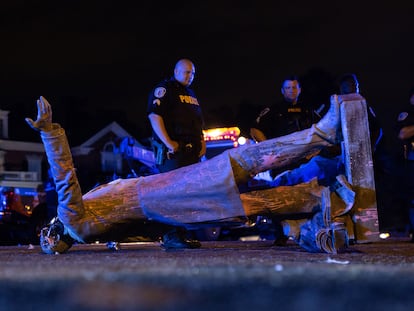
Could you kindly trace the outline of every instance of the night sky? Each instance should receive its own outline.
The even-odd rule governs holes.
[[[39,141],[37,135],[24,124],[23,117],[28,116],[35,117],[35,100],[40,94],[49,99],[54,109],[54,119],[66,127],[71,145],[80,144],[112,121],[116,121],[138,139],[148,134],[148,123],[145,113],[148,93],[156,82],[172,74],[174,64],[179,58],[186,57],[192,59],[196,66],[196,77],[193,86],[203,107],[208,126],[246,125],[259,108],[280,98],[280,81],[286,74],[296,74],[302,78],[303,98],[315,105],[326,102],[335,90],[333,82],[338,75],[347,72],[355,72],[360,80],[361,92],[375,109],[388,135],[393,136],[391,129],[400,108],[408,102],[408,91],[414,84],[412,74],[414,70],[414,2],[400,1],[385,2],[343,1],[175,1],[63,1],[29,1],[15,0],[2,2],[0,6],[1,61],[0,82],[0,109],[10,110],[11,124],[9,133],[10,139]]]

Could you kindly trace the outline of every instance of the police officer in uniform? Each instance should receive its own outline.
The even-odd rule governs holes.
[[[316,123],[320,118],[311,108],[306,106],[299,98],[301,91],[301,86],[298,78],[293,75],[285,78],[282,83],[281,88],[283,99],[269,107],[264,108],[255,119],[250,129],[250,135],[257,142],[290,134],[294,132],[302,130],[311,126],[311,124]],[[271,175],[275,175],[274,171]]]
[[[250,136],[257,142],[290,134],[304,129],[309,127],[320,119],[312,110],[310,107],[305,106],[303,102],[299,99],[301,92],[301,88],[299,80],[297,76],[293,75],[285,78],[282,83],[281,88],[281,92],[283,99],[269,107],[264,108],[255,119],[250,129]],[[272,217],[272,221],[275,229],[275,245],[281,246],[286,244],[287,238],[284,234],[279,218]],[[271,181],[284,170],[271,170],[262,174],[257,178]],[[256,221],[260,223],[266,218],[259,216]],[[304,159],[301,163],[305,163],[308,159]],[[267,172],[270,176],[266,176]],[[289,166],[284,169],[289,169]],[[263,222],[268,223],[267,220]]]
[[[195,68],[193,63],[187,59],[182,59],[177,62],[174,71],[174,76],[169,79],[163,81],[156,86],[149,95],[147,112],[153,132],[153,146],[157,161],[157,167],[160,172],[166,172],[181,167],[199,162],[206,149],[202,130],[203,128],[203,120],[202,111],[194,91],[190,87],[195,75]]]
[[[314,114],[310,108],[305,106],[300,100],[301,88],[299,80],[296,76],[289,76],[282,81],[281,92],[283,96],[282,100],[269,107],[267,107],[262,110],[254,121],[250,131],[252,138],[259,142],[264,140],[286,135],[303,129],[308,127],[315,122]]]
[[[403,145],[404,168],[403,172],[404,176],[405,193],[405,197],[408,207],[411,236],[411,242],[414,242],[414,87],[410,90],[409,97],[409,104],[404,110],[399,113],[397,123],[397,134],[399,139]]]
[[[153,133],[153,138],[152,143],[158,170],[162,173],[199,162],[201,158],[206,152],[206,147],[202,130],[204,125],[202,111],[195,93],[190,87],[195,75],[195,65],[188,59],[180,59],[175,65],[173,77],[163,81],[156,85],[149,95],[148,102],[147,112],[151,125]],[[164,234],[162,241],[162,246],[167,249],[188,248],[197,248],[201,246],[198,240],[187,239],[187,231],[183,228],[176,227]]]

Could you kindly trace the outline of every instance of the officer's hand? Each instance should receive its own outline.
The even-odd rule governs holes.
[[[171,142],[167,145],[168,151],[168,152],[172,154],[178,151],[179,147],[179,143],[175,141],[169,141]]]
[[[52,110],[51,106],[47,100],[43,97],[41,96],[37,101],[37,105],[38,111],[37,118],[34,122],[31,118],[25,118],[25,120],[31,128],[32,128],[37,131],[50,131],[52,128]]]

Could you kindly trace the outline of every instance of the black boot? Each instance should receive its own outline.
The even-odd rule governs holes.
[[[199,248],[201,247],[201,243],[197,240],[187,239],[187,233],[186,229],[182,228],[174,228],[173,230],[169,231],[163,235],[161,243],[161,247],[165,249],[192,249]]]

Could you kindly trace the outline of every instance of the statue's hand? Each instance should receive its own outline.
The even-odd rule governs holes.
[[[51,130],[52,128],[52,111],[51,106],[47,100],[43,97],[41,96],[37,101],[37,105],[38,111],[37,118],[34,122],[31,118],[25,118],[25,120],[31,128],[32,128],[37,131],[42,131],[46,132]]]

